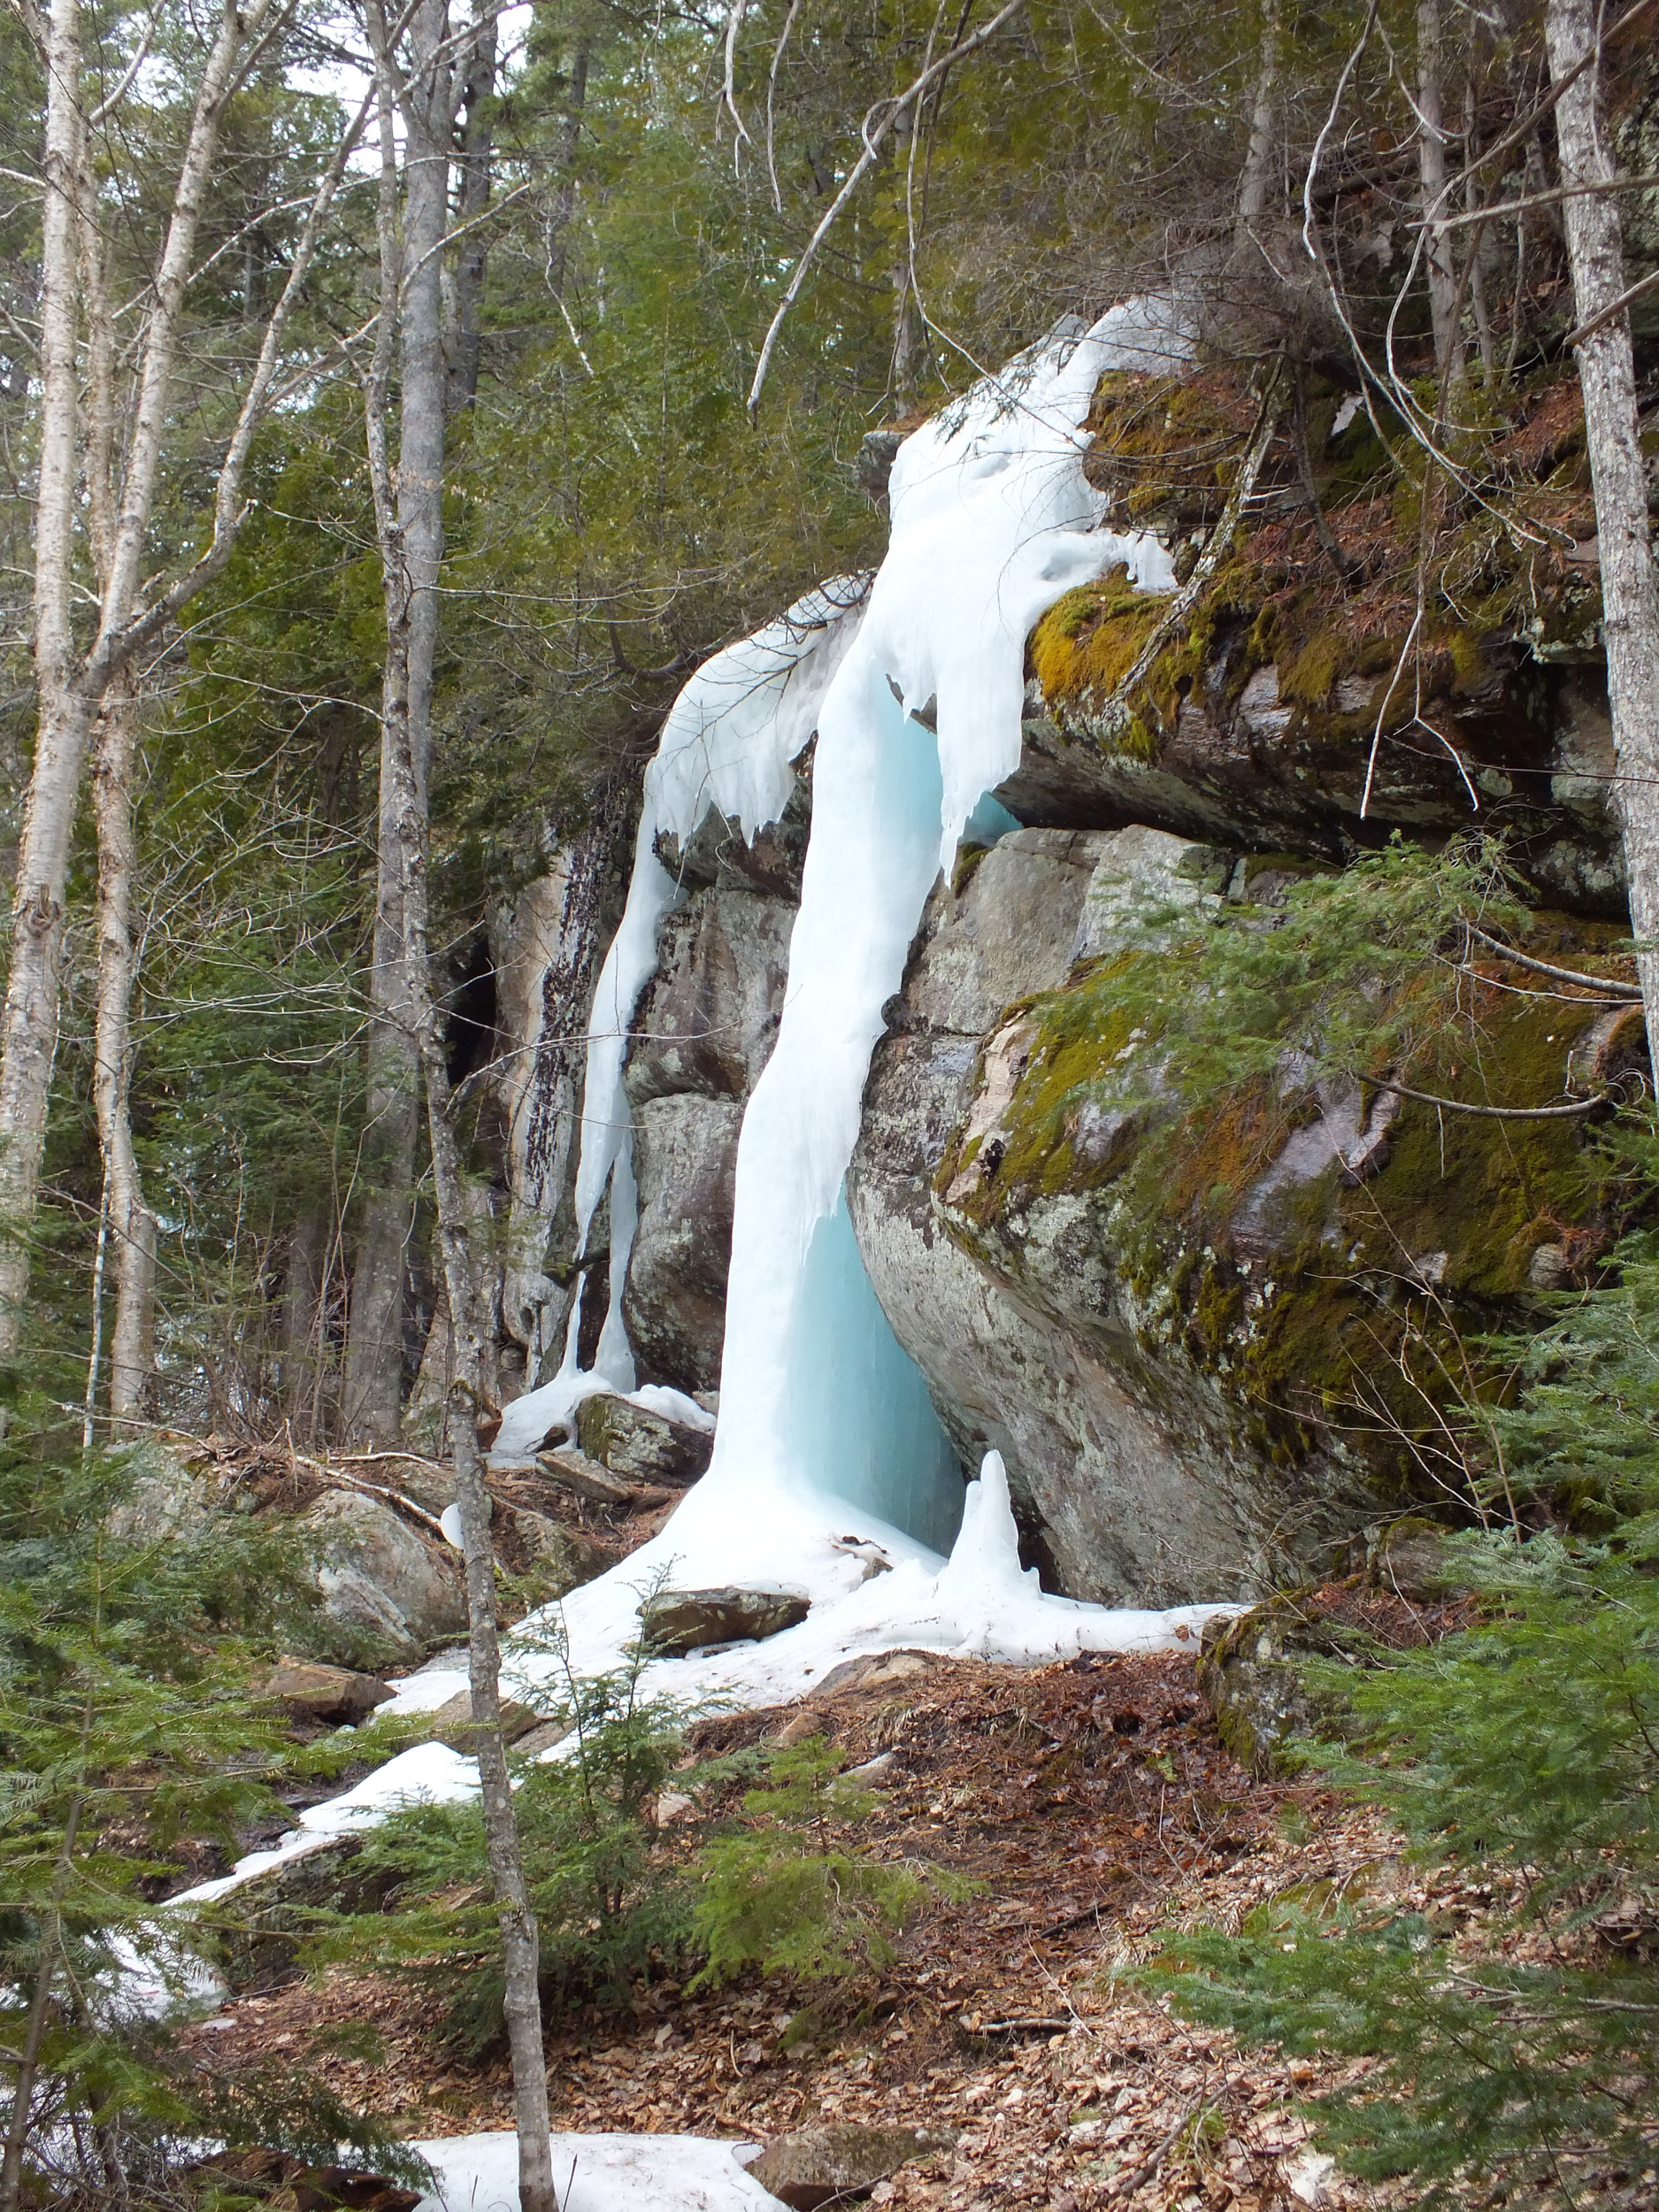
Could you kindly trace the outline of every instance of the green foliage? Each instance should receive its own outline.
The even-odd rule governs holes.
[[[1267,916],[1248,905],[1211,908],[1205,926],[1153,962],[1140,962],[1117,987],[1122,1010],[1159,1039],[1165,1078],[1195,1103],[1255,1079],[1282,1076],[1288,1053],[1298,1055],[1300,1080],[1310,1086],[1322,1076],[1406,1072],[1418,1057],[1432,1057],[1441,1041],[1455,983],[1448,960],[1462,956],[1465,922],[1494,933],[1526,933],[1532,923],[1497,841],[1473,837],[1451,841],[1436,853],[1406,842],[1395,833],[1380,850],[1362,855],[1339,872],[1310,874],[1284,887],[1281,905]],[[1141,931],[1153,941],[1179,918],[1159,909],[1139,917]]]
[[[641,1655],[613,1673],[580,1681],[570,1676],[563,1714],[575,1741],[564,1758],[520,1763],[513,1806],[540,1940],[543,2005],[588,1996],[612,2001],[657,1959],[675,1955],[687,1932],[687,1901],[675,1869],[660,1848],[654,1804],[682,1752],[678,1715],[671,1705],[639,1695]],[[411,1808],[367,1835],[357,1866],[367,1876],[392,1878],[385,1913],[321,1919],[312,1955],[400,1969],[447,2000],[449,2030],[466,2048],[482,2049],[501,2033],[503,1990],[496,1912],[488,1876],[481,1809],[472,1804]]]
[[[284,1817],[271,1785],[295,1763],[276,1721],[250,1705],[246,1686],[255,1655],[245,1632],[289,1604],[261,1541],[238,1517],[212,1516],[150,1535],[111,1518],[146,1471],[142,1458],[64,1457],[16,1408],[0,1449],[0,2099],[10,2112],[33,2010],[43,2022],[27,2148],[28,2167],[66,2190],[74,2145],[91,2129],[108,2188],[165,2171],[180,2138],[217,2134],[228,2142],[267,2142],[322,2158],[334,2141],[379,2151],[384,2134],[302,2075],[269,2096],[207,2088],[172,2055],[167,2024],[132,2001],[135,1974],[167,2008],[200,1995],[204,1934],[195,1923],[156,1909],[180,1884],[181,1844],[236,1853],[249,1827]],[[326,1747],[308,1763],[327,1771]]]
[[[1659,2111],[1659,1464],[1651,1446],[1652,1389],[1647,1349],[1659,1324],[1659,1271],[1646,1236],[1629,1246],[1617,1279],[1587,1294],[1540,1340],[1536,1379],[1508,1421],[1515,1479],[1559,1480],[1576,1421],[1594,1480],[1626,1510],[1599,1542],[1491,1534],[1463,1540],[1455,1564],[1482,1608],[1479,1624],[1427,1648],[1394,1654],[1365,1673],[1325,1669],[1324,1684],[1351,1701],[1358,1728],[1353,1749],[1318,1748],[1318,1760],[1349,1793],[1389,1811],[1419,1858],[1458,1870],[1495,1902],[1478,1945],[1432,1915],[1360,1897],[1322,1908],[1294,1896],[1259,1908],[1237,1938],[1207,1931],[1166,1942],[1152,1975],[1193,2015],[1300,2049],[1376,2058],[1378,2068],[1314,2107],[1333,2147],[1363,2175],[1412,2170],[1432,2182],[1503,2172],[1571,2193],[1563,2161],[1643,2162]]]
[[[837,1778],[841,1755],[819,1735],[769,1754],[770,1787],[749,1792],[742,1803],[754,1826],[711,1839],[698,1855],[701,1885],[692,1924],[694,1938],[707,1961],[690,1986],[718,1983],[750,1968],[805,1978],[845,1976],[894,1957],[893,1938],[929,1893],[957,1900],[974,1885],[922,1860],[885,1860],[842,1846],[835,1831],[870,1810],[871,1793]]]

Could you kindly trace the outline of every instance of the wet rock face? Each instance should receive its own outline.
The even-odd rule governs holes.
[[[690,1394],[718,1387],[737,1142],[744,1105],[773,1048],[787,986],[788,950],[808,830],[805,778],[783,818],[745,843],[739,826],[711,811],[684,845],[665,838],[659,856],[687,894],[659,927],[657,968],[640,1002],[624,1080],[634,1125],[634,1156],[640,1208],[623,1308],[641,1381],[667,1384]]]
[[[1119,832],[1020,831],[935,893],[872,1068],[847,1191],[858,1245],[879,1299],[967,1464],[991,1446],[1002,1452],[1030,1558],[1065,1594],[1118,1604],[1258,1597],[1319,1569],[1361,1525],[1410,1499],[1410,1452],[1390,1420],[1417,1417],[1388,1397],[1416,1301],[1432,1296],[1477,1332],[1568,1251],[1555,1224],[1582,1211],[1581,1129],[1559,1120],[1510,1124],[1455,1115],[1340,1078],[1309,1084],[1289,1039],[1279,1071],[1190,1111],[1167,1094],[1127,983],[1233,901],[1262,929],[1305,862],[1255,858],[1140,826]],[[1491,1097],[1539,1104],[1599,1075],[1622,1046],[1594,1003],[1519,999],[1495,982],[1479,1007],[1482,1076]],[[1556,921],[1560,949],[1598,926]]]

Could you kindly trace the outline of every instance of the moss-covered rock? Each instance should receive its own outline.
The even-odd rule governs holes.
[[[1259,1595],[1302,1577],[1367,1523],[1398,1514],[1420,1495],[1440,1416],[1460,1391],[1503,1388],[1465,1349],[1525,1315],[1539,1286],[1581,1279],[1611,1233],[1597,1210],[1586,1118],[1516,1120],[1448,1110],[1374,1080],[1309,1076],[1290,1016],[1254,1043],[1256,1070],[1190,1107],[1166,1083],[1160,995],[1203,988],[1181,948],[1204,933],[1224,884],[1271,902],[1235,909],[1234,930],[1264,931],[1297,864],[1276,855],[1256,866],[1167,838],[1139,918],[1058,979],[1041,964],[978,1041],[939,1030],[965,897],[979,936],[993,933],[997,871],[982,866],[962,898],[941,887],[869,1082],[848,1194],[862,1254],[883,1305],[968,1462],[990,1446],[1002,1451],[1031,1556],[1070,1594],[1110,1601]],[[1639,1013],[1571,987],[1530,996],[1495,963],[1465,968],[1455,1021],[1410,971],[1374,1002],[1408,1054],[1399,1081],[1446,1098],[1525,1109],[1591,1091],[1644,1051]],[[1074,836],[1021,832],[1023,896],[1035,896],[1040,864],[1070,912],[1109,914],[1149,833],[1140,829],[1093,835],[1094,876],[1079,901]],[[1596,971],[1615,942],[1609,926],[1540,915],[1532,940],[1543,957]]]
[[[1301,1595],[1282,1594],[1237,1617],[1212,1620],[1204,1631],[1196,1677],[1199,1692],[1214,1714],[1222,1743],[1239,1763],[1263,1780],[1293,1770],[1297,1762],[1291,1747],[1300,1740],[1340,1738],[1349,1709],[1338,1686],[1310,1679],[1306,1663],[1311,1658],[1353,1667],[1367,1664],[1378,1647],[1367,1632],[1344,1625]]]
[[[1025,755],[1001,795],[1028,823],[1132,818],[1183,834],[1335,857],[1348,842],[1484,824],[1503,827],[1542,890],[1586,912],[1615,913],[1623,895],[1617,836],[1604,798],[1611,749],[1601,716],[1599,571],[1575,549],[1594,534],[1575,379],[1553,373],[1471,434],[1470,464],[1489,488],[1479,497],[1436,480],[1425,533],[1416,449],[1402,434],[1389,451],[1362,416],[1334,439],[1335,392],[1316,388],[1306,410],[1314,487],[1345,572],[1323,551],[1306,509],[1288,409],[1262,479],[1271,518],[1240,532],[1132,690],[1124,688],[1168,604],[1132,590],[1122,568],[1064,595],[1030,636]],[[1113,373],[1096,395],[1087,469],[1118,528],[1156,528],[1175,546],[1181,573],[1215,525],[1257,419],[1256,398],[1219,369],[1186,381]],[[1420,611],[1416,568],[1423,547],[1431,570]]]

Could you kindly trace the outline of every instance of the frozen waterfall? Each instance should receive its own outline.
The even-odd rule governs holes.
[[[816,732],[810,836],[780,1030],[741,1131],[719,1420],[710,1468],[659,1536],[558,1608],[571,1668],[589,1676],[614,1665],[636,1633],[640,1590],[664,1574],[680,1588],[733,1584],[795,1590],[813,1601],[807,1620],[767,1641],[649,1665],[643,1684],[692,1706],[710,1698],[750,1707],[796,1698],[846,1656],[905,1645],[1028,1663],[1088,1649],[1142,1650],[1190,1642],[1214,1607],[1118,1610],[1049,1596],[1020,1564],[1002,1461],[993,1452],[967,1489],[918,1371],[898,1346],[864,1272],[842,1194],[871,1056],[930,890],[967,825],[996,824],[995,789],[1020,759],[1024,644],[1033,622],[1067,588],[1123,562],[1141,589],[1168,590],[1174,579],[1158,541],[1097,529],[1102,503],[1082,476],[1080,422],[1103,369],[1164,365],[1187,349],[1166,310],[1132,302],[1085,332],[1061,330],[910,435],[894,465],[891,547],[875,578],[832,582],[699,669],[672,707],[649,771],[626,910],[596,987],[576,1191],[581,1236],[610,1189],[611,1271],[607,1317],[592,1370],[579,1368],[573,1316],[561,1373],[508,1408],[494,1455],[523,1456],[591,1393],[618,1390],[699,1422],[707,1417],[676,1392],[638,1391],[620,1306],[634,1205],[628,1108],[621,1081],[629,1030],[678,887],[656,856],[659,833],[687,838],[712,805],[754,832],[787,804],[793,762]],[[411,1801],[456,1799],[477,1789],[474,1763],[430,1742],[393,1759],[342,1797],[305,1811],[295,1833],[193,1896],[209,1897]],[[504,1686],[530,1700],[565,1670],[543,1639],[507,1637]],[[388,1713],[434,1709],[466,1686],[464,1669],[438,1664],[406,1679]]]
[[[659,1539],[565,1604],[574,1650],[614,1649],[631,1627],[637,1586],[665,1567],[681,1586],[737,1581],[796,1587],[820,1602],[855,1588],[864,1565],[845,1545],[849,1534],[935,1574],[962,1516],[962,1476],[916,1369],[899,1348],[864,1274],[841,1194],[871,1056],[935,876],[1020,757],[1025,639],[1037,618],[1066,589],[1122,562],[1140,588],[1167,591],[1174,580],[1162,544],[1097,528],[1103,503],[1083,478],[1081,420],[1103,369],[1165,365],[1187,343],[1156,303],[1127,303],[1087,331],[1064,327],[906,439],[892,470],[890,549],[873,580],[832,583],[698,670],[671,711],[647,783],[626,913],[598,985],[576,1200],[584,1233],[611,1179],[612,1279],[605,1330],[591,1371],[577,1365],[574,1317],[561,1374],[507,1409],[495,1456],[521,1455],[592,1390],[631,1390],[634,1378],[619,1308],[634,1202],[622,1070],[627,1031],[677,888],[655,853],[662,832],[687,839],[710,805],[740,818],[748,834],[783,810],[795,757],[816,732],[810,836],[779,1040],[749,1105],[740,1141],[718,1429],[710,1468]],[[1130,1620],[1086,1608],[1105,1644]],[[1073,1649],[1081,1622],[1055,1616],[1056,1634]]]

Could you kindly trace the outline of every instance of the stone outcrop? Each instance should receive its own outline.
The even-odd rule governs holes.
[[[649,1599],[640,1611],[641,1640],[648,1650],[659,1656],[684,1655],[695,1650],[740,1641],[764,1640],[804,1621],[810,1608],[807,1598],[791,1594],[726,1587],[687,1592],[664,1591]]]
[[[314,1559],[325,1613],[342,1628],[402,1655],[417,1655],[436,1643],[465,1633],[467,1615],[457,1554],[423,1538],[382,1501],[354,1492],[328,1492],[296,1521],[296,1532]]]
[[[884,1309],[967,1464],[993,1445],[1003,1454],[1030,1556],[1069,1594],[1120,1603],[1258,1596],[1323,1566],[1340,1541],[1409,1492],[1409,1462],[1387,1393],[1413,1288],[1479,1325],[1534,1281],[1533,1255],[1583,1203],[1576,1124],[1482,1122],[1337,1079],[1309,1086],[1287,1038],[1279,1075],[1191,1112],[1165,1094],[1133,979],[1229,902],[1250,927],[1271,928],[1275,902],[1307,864],[1263,862],[1139,826],[1118,831],[1020,830],[958,865],[955,887],[937,888],[871,1069],[848,1196],[859,1248]],[[1519,999],[1494,985],[1481,1006],[1483,1069],[1495,1096],[1541,1103],[1621,1049],[1597,1005]]]
[[[624,1080],[633,1119],[639,1215],[623,1304],[640,1379],[694,1393],[718,1388],[738,1137],[745,1103],[773,1047],[787,982],[788,949],[806,841],[809,796],[803,776],[786,815],[746,845],[740,826],[712,810],[683,846],[665,837],[660,856],[686,895],[659,927],[657,968],[640,1002]]]

